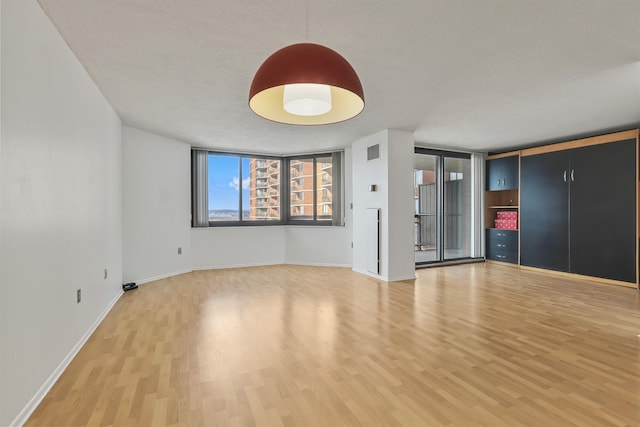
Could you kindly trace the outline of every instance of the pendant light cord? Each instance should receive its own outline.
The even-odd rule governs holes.
[[[308,43],[309,39],[309,0],[307,0],[306,3],[306,40]]]

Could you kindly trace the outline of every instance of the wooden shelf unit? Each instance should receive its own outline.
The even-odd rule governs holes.
[[[512,189],[510,190],[490,191],[486,191],[486,203],[485,226],[487,228],[495,228],[495,221],[498,211],[515,211],[519,213],[519,193],[518,189]],[[519,214],[518,216],[518,225],[519,223]]]

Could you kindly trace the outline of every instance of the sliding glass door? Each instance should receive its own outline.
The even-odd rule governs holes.
[[[414,247],[416,264],[421,264],[469,258],[471,251],[471,201],[471,160],[468,154],[444,152],[417,148],[414,158],[414,198],[415,202],[414,221]]]
[[[438,200],[439,178],[438,174],[440,158],[434,155],[415,155],[414,168],[414,198],[415,202],[414,223],[414,237],[415,259],[416,263],[432,262],[440,260],[441,256],[440,252],[438,210],[439,212]]]
[[[466,258],[470,257],[471,229],[471,158],[458,158],[444,157],[444,249],[444,260]]]

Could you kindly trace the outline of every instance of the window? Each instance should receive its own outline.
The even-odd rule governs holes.
[[[333,155],[316,155],[289,159],[289,191],[290,195],[289,222],[301,221],[323,223],[333,221],[333,207],[334,203],[333,192],[333,181],[332,176],[334,168]]]
[[[289,172],[290,176],[289,187],[289,192],[291,196],[289,218],[297,220],[313,220],[313,199],[312,195],[313,189],[313,182],[312,178],[314,165],[313,159],[291,159],[289,162]],[[307,177],[306,184],[304,178]]]
[[[317,164],[319,168],[317,171],[317,191],[318,193],[316,210],[317,212],[317,218],[320,220],[332,220],[332,214],[331,209],[333,204],[332,189],[333,185],[332,174],[333,165],[332,167],[331,157],[326,158],[317,158]]]
[[[220,153],[206,153],[206,177],[208,190],[206,196],[207,225],[259,222],[281,222],[281,184],[280,177],[282,160],[278,158],[268,158],[226,154]]]
[[[209,155],[208,164],[209,164],[208,179],[208,217],[209,221],[240,221],[240,191],[238,191],[238,187],[240,179],[239,161],[239,157],[234,156],[214,155]]]
[[[281,221],[280,201],[281,197],[281,184],[280,180],[281,160],[277,159],[269,159],[251,158],[243,157],[243,165],[246,164],[243,170],[247,170],[247,197],[242,200],[247,201],[249,205],[243,205],[243,220],[250,221],[255,221],[259,220],[268,221]]]
[[[196,227],[238,225],[295,224],[342,225],[341,185],[342,153],[282,158],[210,152],[193,149],[192,154],[192,225]]]

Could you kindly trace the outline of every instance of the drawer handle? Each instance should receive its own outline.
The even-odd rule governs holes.
[[[496,255],[497,258],[502,258],[502,259],[506,257],[501,255]]]
[[[497,247],[506,247],[506,245],[502,244],[497,244]]]

